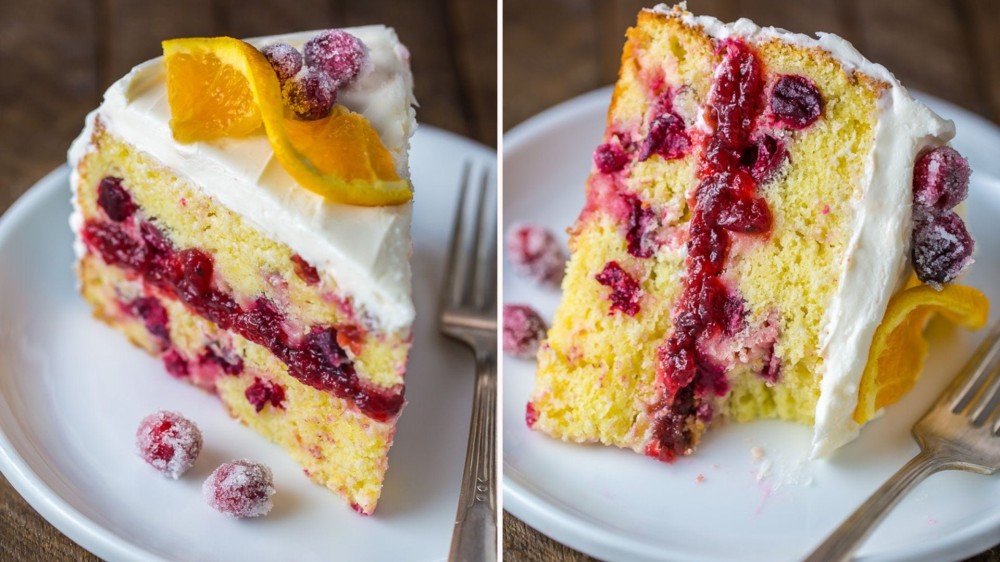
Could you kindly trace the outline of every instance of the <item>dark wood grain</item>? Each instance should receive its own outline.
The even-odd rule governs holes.
[[[172,37],[206,35],[255,36],[314,29],[382,23],[393,26],[412,54],[419,122],[454,131],[491,146],[497,146],[496,8],[473,0],[175,0],[165,1],[125,0],[0,0],[0,193],[0,215],[33,183],[65,161],[67,147],[82,128],[85,114],[97,106],[104,90],[134,65],[161,53],[160,41]],[[43,520],[4,479],[0,477],[0,560],[97,560]]]
[[[689,10],[728,21],[747,16],[762,25],[772,25],[803,33],[822,31],[837,33],[852,42],[864,55],[887,66],[904,84],[942,98],[996,120],[1000,119],[1000,33],[1000,6],[992,0],[688,0]],[[506,131],[543,110],[575,96],[614,82],[626,28],[634,23],[638,9],[657,3],[649,0],[505,0],[504,5],[504,99],[503,126]],[[583,561],[591,558],[560,545],[505,512],[503,544],[507,560]],[[977,562],[1000,562],[1000,546],[972,559]]]

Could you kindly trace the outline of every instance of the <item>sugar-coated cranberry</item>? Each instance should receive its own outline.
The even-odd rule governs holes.
[[[938,287],[955,279],[972,261],[974,242],[961,218],[951,210],[938,213],[928,213],[917,217],[912,236],[912,260],[916,274],[920,280],[934,287]]]
[[[518,358],[527,359],[534,358],[538,350],[540,343],[545,338],[546,324],[539,314],[529,305],[514,304],[503,306],[503,349],[505,353]]]
[[[273,408],[283,408],[285,395],[283,387],[279,384],[256,377],[253,383],[247,387],[244,394],[250,404],[254,406],[255,410],[259,413],[269,402]]]
[[[607,174],[613,173],[623,169],[629,163],[629,156],[626,152],[620,145],[613,143],[606,143],[597,147],[593,156],[594,163],[600,172]]]
[[[214,470],[204,483],[202,488],[205,501],[217,511],[236,518],[250,518],[266,515],[273,507],[272,497],[275,491],[271,469],[265,465],[244,459],[224,463]]]
[[[136,433],[136,446],[138,454],[149,464],[168,477],[175,479],[192,467],[202,448],[202,436],[199,427],[179,413],[168,411],[159,411],[144,418],[140,423]]]
[[[301,69],[303,65],[303,58],[301,53],[296,49],[287,43],[279,42],[262,47],[261,51],[274,70],[280,82],[283,83],[295,76]]]
[[[307,42],[303,48],[304,59],[307,66],[321,70],[333,80],[336,87],[345,87],[351,84],[363,71],[370,64],[368,48],[359,38],[345,31],[337,29],[322,31]]]
[[[617,310],[629,316],[633,316],[639,312],[642,293],[639,284],[615,261],[609,261],[601,272],[594,277],[600,284],[610,288],[612,292],[609,296],[612,311]]]
[[[771,93],[770,108],[772,112],[778,120],[787,126],[794,129],[802,129],[811,125],[821,116],[824,105],[824,98],[814,83],[806,77],[798,75],[783,75],[776,82]]]
[[[645,161],[655,153],[667,160],[677,159],[685,155],[691,146],[691,140],[686,132],[684,120],[676,114],[671,112],[665,112],[655,117],[650,124],[648,133],[641,145],[637,156],[639,161]]]
[[[913,182],[914,202],[919,208],[943,211],[953,208],[967,197],[971,171],[968,161],[950,146],[942,146],[922,154],[916,161],[914,168]]]
[[[109,176],[102,179],[98,186],[98,204],[105,212],[110,219],[116,222],[121,222],[125,220],[133,214],[137,208],[130,195],[126,189],[122,186],[122,179]]]
[[[336,102],[337,96],[336,83],[324,73],[308,68],[305,73],[300,73],[286,81],[282,89],[285,102],[295,113],[298,117],[304,120],[315,120],[327,117]]]
[[[294,270],[299,278],[310,285],[314,285],[320,283],[320,277],[316,268],[311,265],[298,254],[295,254],[290,258],[293,263]]]
[[[535,224],[521,223],[513,226],[508,233],[506,243],[508,260],[512,266],[515,273],[525,278],[544,284],[558,285],[563,276],[566,258],[562,246],[552,232],[545,227]]]

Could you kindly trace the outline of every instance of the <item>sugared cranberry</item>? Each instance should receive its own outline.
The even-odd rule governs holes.
[[[936,288],[955,279],[972,261],[974,242],[961,218],[951,210],[938,213],[931,213],[918,217],[915,223],[912,239],[912,260],[916,274],[921,281]]]
[[[138,454],[149,464],[168,477],[175,479],[192,467],[200,452],[202,445],[202,436],[199,427],[179,413],[167,411],[159,411],[144,418],[140,423],[136,433],[136,446]]]
[[[781,166],[788,155],[781,140],[769,134],[762,134],[741,154],[740,162],[744,169],[748,170],[755,181],[759,184],[766,183]]]
[[[566,258],[562,246],[553,233],[544,227],[534,224],[517,224],[512,227],[507,236],[507,251],[508,259],[515,272],[521,276],[543,284],[558,285],[563,276]]]
[[[286,81],[282,89],[285,102],[295,113],[298,117],[304,120],[315,120],[327,117],[336,102],[337,96],[336,83],[324,73],[310,68],[304,73],[298,74]]]
[[[641,290],[639,284],[615,261],[610,261],[605,266],[603,270],[594,277],[600,284],[610,288],[611,292],[610,297],[612,310],[618,310],[629,316],[633,316],[639,312],[640,308]]]
[[[295,271],[298,277],[310,285],[314,285],[320,283],[320,278],[318,272],[315,267],[312,266],[298,254],[294,254],[291,259]]]
[[[594,162],[600,172],[607,174],[613,173],[622,169],[628,164],[629,156],[620,145],[612,143],[606,143],[599,146],[595,151],[593,157]]]
[[[536,409],[533,403],[528,402],[526,406],[525,419],[526,424],[529,428],[533,428],[538,419],[538,414]]]
[[[546,328],[545,322],[534,309],[526,305],[503,305],[503,349],[505,353],[521,359],[532,359],[536,355],[540,343],[545,336]]]
[[[925,153],[918,158],[914,166],[913,186],[914,202],[918,207],[942,211],[951,209],[967,197],[971,171],[967,160],[951,147],[942,146]]]
[[[284,83],[296,75],[301,69],[303,65],[303,58],[301,53],[297,49],[286,43],[279,42],[268,45],[261,49],[262,53],[268,61],[276,73],[280,83]]]
[[[265,465],[242,459],[221,464],[205,481],[202,488],[205,501],[217,511],[236,518],[248,518],[266,515],[271,510],[273,503],[271,497],[275,492],[271,469]]]
[[[798,75],[783,75],[777,81],[772,90],[770,104],[771,111],[780,122],[793,129],[802,129],[811,125],[823,114],[824,98],[814,83],[806,77]]]
[[[255,410],[259,412],[269,403],[276,408],[283,408],[284,399],[285,397],[284,388],[279,384],[256,377],[253,383],[247,387],[244,394],[250,404],[254,406]]]
[[[658,154],[666,160],[681,158],[691,146],[691,141],[685,130],[685,123],[676,113],[667,112],[656,116],[650,124],[648,134],[641,144],[638,156],[638,161],[644,161],[654,154]]]
[[[122,186],[122,178],[108,176],[102,179],[98,186],[98,204],[105,212],[110,219],[116,222],[122,222],[132,215],[136,211],[136,206],[127,190]]]
[[[630,210],[626,230],[626,239],[628,252],[635,257],[648,258],[654,254],[657,248],[657,242],[655,238],[655,232],[658,226],[656,214],[650,207],[644,206],[639,197],[630,194],[623,197]]]
[[[351,84],[369,64],[369,55],[367,46],[358,38],[342,30],[335,29],[323,31],[308,41],[303,48],[304,59],[307,66],[321,70],[333,80],[335,87],[345,87]]]

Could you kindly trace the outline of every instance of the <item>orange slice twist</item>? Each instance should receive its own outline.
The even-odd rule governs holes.
[[[339,105],[327,117],[312,121],[302,121],[287,115],[277,77],[264,55],[248,43],[230,37],[173,39],[162,42],[165,58],[168,100],[171,110],[171,126],[175,139],[185,143],[248,135],[262,126],[279,163],[303,187],[334,202],[364,206],[398,205],[412,200],[412,187],[396,173],[390,154],[367,119]]]
[[[979,329],[986,323],[989,307],[988,298],[976,288],[949,283],[939,291],[925,285],[907,288],[892,297],[882,322],[874,334],[867,364],[860,383],[858,404],[853,419],[861,425],[873,418],[880,409],[897,401],[914,386],[922,370],[929,347],[921,334],[934,313],[939,313],[952,322],[970,329]]]

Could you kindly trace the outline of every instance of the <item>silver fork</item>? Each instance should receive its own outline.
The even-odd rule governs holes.
[[[449,557],[450,562],[475,562],[496,560],[497,546],[496,489],[496,357],[497,335],[496,213],[491,205],[489,171],[483,170],[476,181],[472,174],[472,164],[467,162],[464,168],[448,260],[447,281],[444,287],[440,307],[440,328],[443,333],[468,345],[474,353],[477,373],[466,462]],[[466,207],[470,207],[474,215],[467,219]]]
[[[807,558],[805,562],[849,561],[854,551],[902,496],[930,475],[942,470],[957,469],[990,475],[1000,470],[1000,322],[991,331],[959,374],[928,412],[915,425],[912,432],[922,451],[900,469],[883,485]]]

